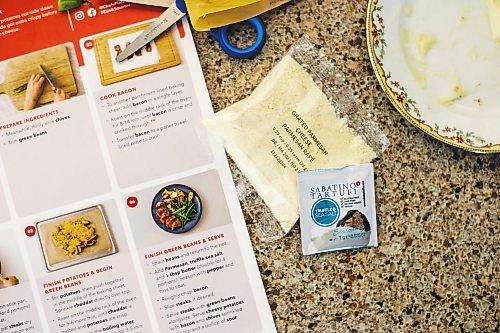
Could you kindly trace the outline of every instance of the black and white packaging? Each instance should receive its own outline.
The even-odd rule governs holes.
[[[307,255],[330,251],[378,246],[377,227],[374,186],[374,177],[373,164],[352,165],[343,168],[305,171],[298,174],[298,183],[301,233],[303,254]]]

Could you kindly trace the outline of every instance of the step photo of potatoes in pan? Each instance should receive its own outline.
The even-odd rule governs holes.
[[[148,24],[143,24],[107,34],[94,38],[94,48],[96,60],[102,85],[107,85],[118,82],[149,73],[175,66],[180,64],[181,60],[174,41],[170,29],[163,33],[153,41],[149,43],[122,62],[116,61],[116,57],[145,29],[150,25]]]
[[[5,118],[11,114],[16,114],[20,111],[29,111],[47,104],[61,102],[74,96],[83,95],[84,91],[73,43],[66,43],[4,61],[0,62],[0,118]]]
[[[41,246],[46,266],[49,271],[53,271],[64,268],[113,254],[117,252],[117,248],[108,222],[102,205],[97,205],[91,207],[47,220],[40,222],[36,225]]]

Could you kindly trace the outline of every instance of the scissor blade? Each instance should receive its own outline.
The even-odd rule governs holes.
[[[119,54],[116,59],[119,63],[128,57],[158,36],[186,14],[180,11],[174,4],[165,11],[146,29],[130,44],[126,47],[124,51]]]
[[[43,74],[49,83],[52,87],[53,91],[57,90],[56,89],[55,85],[54,85],[49,76],[47,72],[44,67],[40,64],[39,65],[39,66],[41,69],[43,73]]]

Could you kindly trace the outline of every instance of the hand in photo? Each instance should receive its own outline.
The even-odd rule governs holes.
[[[42,94],[45,82],[45,77],[40,74],[32,74],[29,81],[26,89],[26,93],[24,107],[25,111],[31,110],[37,107],[38,100]],[[69,96],[63,89],[59,88],[55,88],[54,95],[54,102],[59,102],[65,100],[69,98]]]
[[[54,102],[59,102],[67,99],[70,97],[64,90],[60,88],[56,88],[55,92],[54,93]]]
[[[38,100],[42,94],[45,81],[45,77],[40,74],[32,74],[29,80],[27,85],[25,98],[24,109],[26,111],[34,109],[37,105]]]

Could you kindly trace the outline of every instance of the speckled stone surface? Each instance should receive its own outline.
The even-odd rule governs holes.
[[[303,0],[295,1],[262,16],[267,26],[268,41],[262,53],[255,60],[241,61],[228,58],[205,33],[195,33],[195,38],[214,107],[217,111],[247,96],[286,51],[290,45],[304,33],[331,58],[344,73],[358,98],[370,109],[391,141],[391,145],[375,163],[380,246],[376,248],[331,253],[305,257],[301,255],[300,232],[298,225],[284,238],[270,242],[263,241],[258,234],[260,222],[273,220],[271,214],[232,163],[232,168],[263,281],[279,332],[494,332],[500,331],[499,296],[499,196],[500,155],[478,155],[450,147],[428,136],[408,123],[392,106],[381,90],[371,67],[366,49],[365,26],[367,1],[331,0]]]

